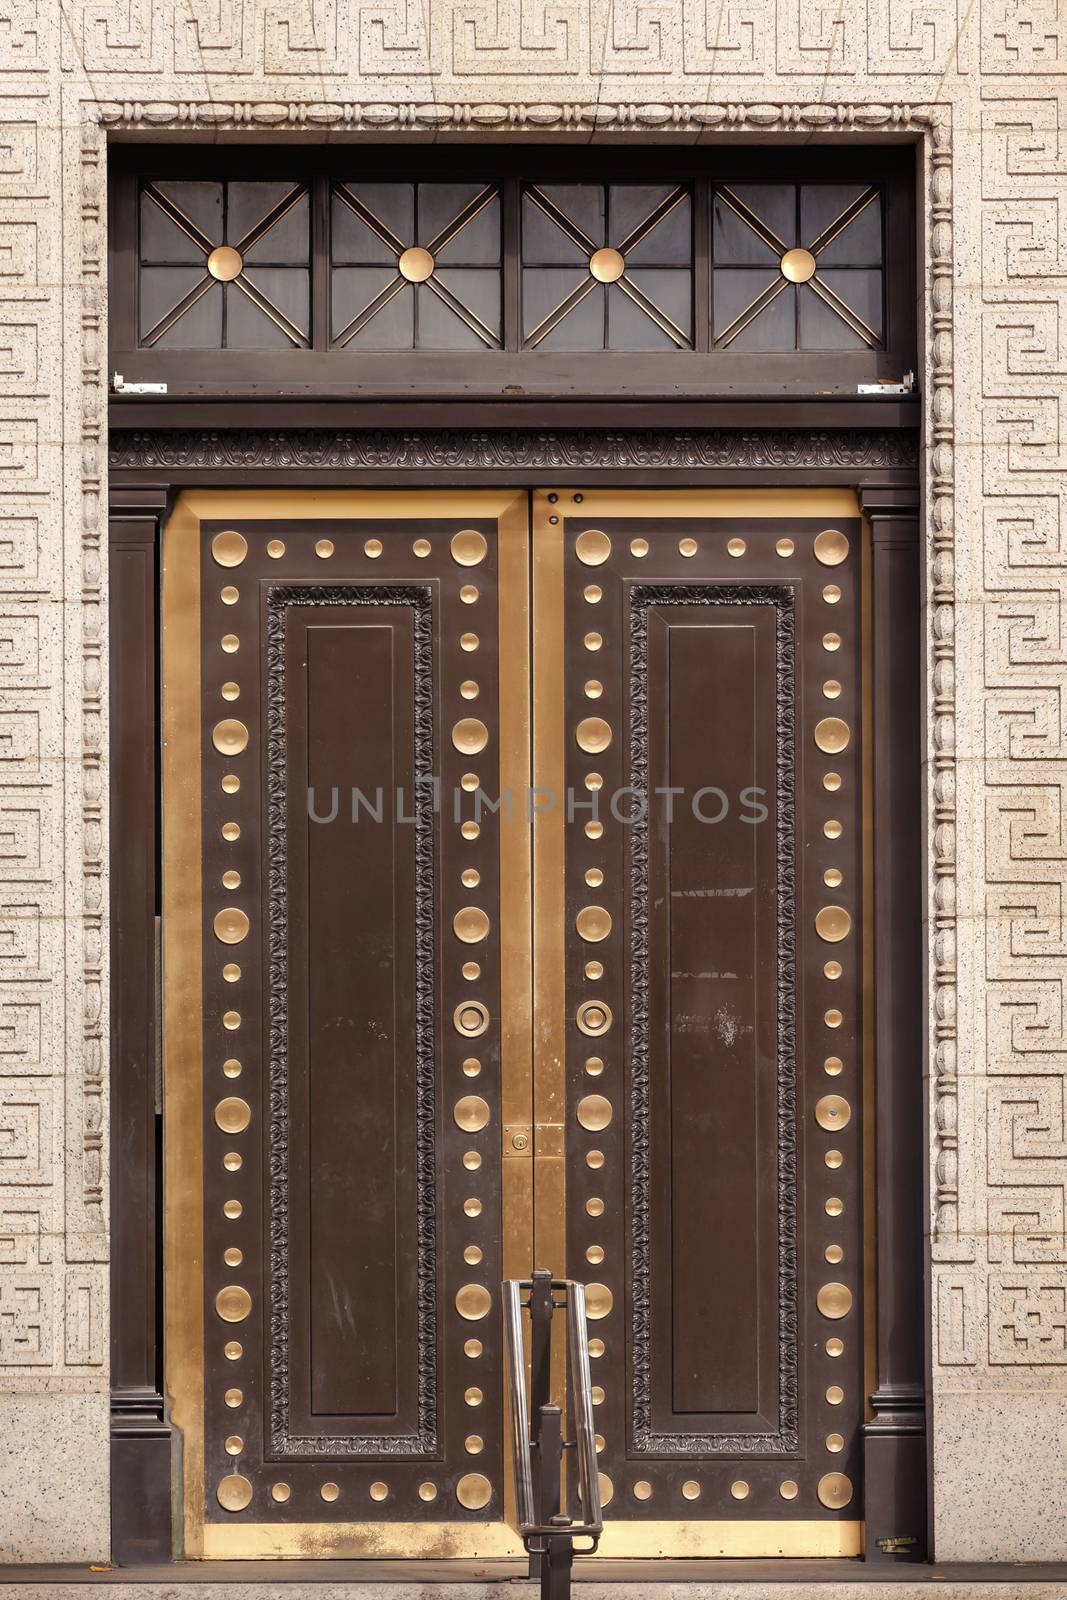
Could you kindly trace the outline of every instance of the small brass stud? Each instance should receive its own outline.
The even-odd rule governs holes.
[[[701,1485],[695,1480],[685,1480],[682,1485],[681,1491],[684,1498],[690,1501],[693,1501],[699,1498],[701,1493]]]
[[[592,1056],[586,1059],[585,1066],[585,1071],[590,1075],[595,1077],[601,1075],[604,1070],[604,1063],[603,1059],[597,1056]]]
[[[272,559],[280,559],[285,553],[285,545],[283,541],[279,539],[271,539],[267,544],[266,549],[268,556]]]
[[[224,605],[233,605],[237,603],[240,597],[240,591],[235,585],[226,585],[220,591],[220,599]]]
[[[602,1264],[605,1258],[605,1252],[603,1247],[598,1245],[590,1245],[585,1252],[586,1259],[592,1265],[598,1265]]]
[[[842,685],[838,680],[829,679],[822,684],[822,693],[825,698],[830,699],[834,699],[839,698],[842,692]]]
[[[413,552],[417,558],[424,559],[428,557],[431,553],[432,547],[428,540],[421,538],[415,540],[412,546]]]
[[[842,589],[837,585],[831,584],[825,586],[822,591],[822,597],[825,603],[830,604],[836,604],[842,599]]]
[[[592,980],[598,980],[604,976],[604,967],[601,962],[593,960],[586,963],[584,969],[584,974],[587,979]]]
[[[598,1479],[600,1491],[600,1498],[602,1507],[606,1507],[612,1501],[614,1494],[614,1485],[612,1479],[606,1474],[601,1471],[598,1475]]]
[[[466,792],[474,792],[479,786],[479,778],[477,774],[471,772],[463,773],[460,781],[462,789]]]
[[[227,681],[222,684],[220,691],[221,697],[225,700],[231,702],[239,698],[240,692],[239,685],[233,681]]]
[[[479,693],[479,685],[474,680],[464,680],[460,686],[460,692],[462,698],[470,700],[477,698]]]
[[[829,632],[823,635],[822,641],[822,645],[825,650],[832,653],[840,649],[842,641],[840,635],[834,632]]]
[[[603,694],[603,683],[594,679],[589,679],[584,685],[584,693],[587,698],[594,699],[599,699]]]
[[[839,1433],[833,1432],[826,1437],[825,1446],[828,1452],[835,1453],[840,1453],[844,1448],[844,1437]]]
[[[843,1340],[836,1336],[828,1339],[825,1344],[826,1354],[832,1358],[839,1358],[844,1352],[845,1347]]]
[[[483,1393],[481,1389],[477,1387],[468,1387],[464,1393],[464,1403],[471,1407],[475,1407],[481,1404],[483,1400]]]
[[[237,634],[229,633],[223,636],[220,642],[222,650],[226,653],[235,653],[239,650],[240,644]]]
[[[828,868],[823,875],[823,880],[827,887],[834,888],[840,887],[843,881],[843,873],[837,868]]]
[[[236,1267],[242,1264],[243,1258],[243,1253],[239,1248],[231,1247],[225,1250],[223,1254],[224,1263],[228,1266],[232,1267]]]
[[[639,538],[631,541],[630,546],[630,552],[635,558],[642,559],[648,556],[650,547],[649,542],[643,538]]]
[[[340,1489],[338,1485],[331,1481],[326,1481],[320,1488],[320,1495],[323,1501],[329,1503],[335,1502],[339,1499],[340,1493]]]
[[[479,1152],[472,1150],[465,1152],[463,1159],[464,1168],[470,1171],[478,1170],[482,1164],[482,1159]]]
[[[679,553],[685,558],[691,558],[695,556],[698,549],[698,545],[696,540],[688,537],[680,540],[678,544]]]
[[[282,1504],[288,1502],[291,1494],[290,1484],[280,1481],[272,1485],[271,1490],[272,1499],[276,1502]]]
[[[793,540],[786,538],[776,541],[776,552],[779,557],[786,558],[792,556],[795,550],[795,545]]]
[[[824,1163],[829,1170],[838,1170],[843,1166],[844,1158],[840,1151],[836,1149],[828,1149],[824,1155]]]
[[[389,1490],[387,1484],[381,1481],[375,1481],[370,1485],[369,1492],[370,1498],[374,1501],[381,1502],[388,1498]]]
[[[206,266],[211,277],[221,282],[230,282],[239,276],[243,267],[243,261],[240,252],[232,246],[222,245],[214,248],[207,257]]]
[[[836,792],[840,790],[842,786],[842,780],[840,775],[835,772],[829,772],[824,775],[822,782],[824,789],[830,792]]]
[[[240,825],[233,820],[224,824],[221,830],[223,839],[229,842],[235,842],[240,836]]]
[[[244,1447],[244,1441],[242,1437],[238,1435],[229,1435],[224,1442],[224,1448],[228,1454],[236,1456],[240,1454]]]
[[[381,541],[377,539],[370,539],[364,542],[363,550],[366,556],[371,559],[378,559],[382,554],[383,550],[383,546]]]
[[[467,1357],[471,1359],[475,1359],[481,1356],[483,1352],[483,1346],[481,1341],[477,1339],[467,1339],[464,1344],[464,1352]]]
[[[459,597],[462,603],[467,604],[473,604],[479,599],[479,591],[475,585],[463,585],[459,592]]]
[[[738,558],[744,555],[747,548],[746,541],[740,538],[733,538],[727,542],[727,552],[731,557]]]
[[[779,1487],[779,1494],[784,1500],[791,1501],[798,1497],[799,1487],[796,1481],[788,1479],[782,1482]]]
[[[603,593],[602,588],[598,585],[587,585],[583,591],[583,597],[587,603],[592,604],[599,603],[602,598]]]
[[[602,789],[604,780],[602,775],[597,772],[590,772],[585,776],[584,783],[585,787],[591,792],[596,792]]]
[[[730,1492],[732,1497],[737,1500],[745,1500],[748,1496],[750,1491],[748,1483],[744,1480],[734,1480],[730,1486]]]
[[[480,1454],[484,1449],[484,1441],[482,1437],[475,1434],[466,1437],[464,1441],[464,1448],[467,1453],[474,1455]]]
[[[483,1207],[481,1200],[476,1197],[468,1197],[464,1202],[463,1206],[464,1214],[471,1218],[479,1216],[482,1212]]]
[[[243,1212],[243,1207],[240,1201],[235,1199],[227,1199],[223,1205],[223,1214],[229,1220],[236,1220],[240,1218]]]
[[[603,247],[594,251],[588,262],[589,272],[598,282],[608,284],[616,282],[625,274],[625,259],[621,252],[611,247]]]
[[[831,1076],[837,1076],[842,1073],[844,1064],[841,1058],[837,1056],[828,1056],[824,1062],[824,1071]]]
[[[646,1480],[638,1480],[633,1486],[633,1496],[640,1501],[646,1501],[651,1498],[653,1492],[651,1483]]]
[[[241,1170],[243,1163],[243,1158],[237,1151],[232,1151],[225,1154],[223,1160],[224,1169],[228,1172],[235,1172]]]
[[[334,545],[332,541],[328,539],[319,539],[315,545],[315,553],[321,559],[328,559],[334,554]]]
[[[230,1340],[226,1342],[223,1348],[223,1353],[227,1360],[235,1361],[241,1358],[243,1354],[243,1346],[237,1341]]]
[[[477,650],[479,646],[479,638],[474,632],[466,632],[460,636],[459,642],[462,650],[469,653]]]
[[[223,1062],[223,1072],[227,1077],[234,1078],[240,1075],[242,1069],[240,1061],[235,1058],[229,1058]]]
[[[829,1197],[824,1204],[824,1209],[827,1215],[833,1217],[837,1217],[843,1214],[844,1208],[843,1201],[838,1197]]]
[[[584,829],[586,836],[592,840],[600,839],[603,835],[604,831],[604,826],[602,822],[595,820],[591,820],[585,824]]]
[[[234,774],[226,774],[220,781],[220,786],[223,791],[228,794],[233,794],[239,791],[240,787],[240,780],[238,776]]]
[[[481,976],[481,966],[476,962],[465,962],[462,967],[462,976],[469,981],[475,981]]]
[[[469,1057],[462,1062],[462,1070],[465,1075],[469,1077],[477,1077],[481,1071],[481,1063],[477,1058]]]
[[[228,983],[233,983],[239,981],[241,974],[241,967],[235,963],[226,963],[222,969],[222,975],[224,980]],[[229,876],[231,874],[225,874],[224,879]]]
[[[824,1258],[828,1264],[837,1265],[843,1261],[844,1257],[844,1249],[838,1244],[829,1244],[824,1251]]]
[[[587,1167],[593,1170],[599,1170],[605,1165],[605,1157],[602,1151],[595,1149],[588,1151],[585,1158]]]
[[[240,1014],[234,1010],[227,1010],[223,1015],[223,1022],[224,1028],[228,1031],[235,1031],[239,1028],[241,1020]]]
[[[835,981],[841,978],[843,970],[841,963],[837,961],[829,961],[824,964],[823,971],[824,977],[831,981]]]
[[[844,1391],[842,1387],[838,1385],[832,1385],[827,1388],[825,1397],[828,1404],[836,1406],[842,1403],[844,1399]]]
[[[473,821],[466,821],[461,824],[460,831],[462,837],[466,840],[470,841],[478,838],[481,830],[479,824]]]
[[[480,1247],[472,1244],[465,1247],[463,1253],[463,1258],[465,1263],[470,1266],[478,1265],[481,1262],[483,1253]]]
[[[423,1481],[419,1486],[418,1490],[419,1498],[423,1501],[428,1503],[433,1501],[437,1498],[438,1492],[437,1486],[433,1483],[428,1481]]]
[[[224,1402],[229,1409],[238,1409],[243,1403],[244,1397],[241,1388],[230,1388],[225,1391],[224,1398]]]
[[[838,1008],[830,1008],[825,1011],[823,1019],[826,1026],[833,1029],[839,1028],[843,1022],[843,1014]]]
[[[602,1339],[594,1337],[589,1340],[589,1351],[591,1359],[599,1359],[605,1354],[605,1344]]]

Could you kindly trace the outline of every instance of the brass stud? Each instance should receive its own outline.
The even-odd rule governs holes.
[[[240,1075],[242,1069],[240,1061],[234,1058],[229,1058],[223,1062],[223,1072],[227,1077],[234,1078]]]
[[[481,1389],[477,1387],[468,1387],[464,1393],[464,1402],[470,1407],[476,1407],[482,1403],[483,1399],[483,1393]]]
[[[602,775],[597,772],[589,772],[584,779],[584,786],[591,792],[596,792],[602,789],[604,780]]]
[[[586,1260],[592,1265],[598,1266],[603,1263],[605,1256],[605,1251],[603,1247],[598,1245],[590,1245],[585,1252]]]
[[[843,1014],[838,1008],[830,1008],[825,1011],[823,1020],[825,1025],[830,1028],[835,1029],[841,1026],[843,1022]]]
[[[465,821],[460,828],[461,835],[464,839],[469,841],[477,839],[480,834],[480,825],[473,821]]]
[[[747,548],[746,541],[740,538],[733,538],[727,542],[727,552],[731,557],[738,558],[744,555]]]
[[[846,1285],[838,1282],[831,1282],[822,1286],[817,1293],[816,1302],[819,1312],[828,1319],[837,1320],[847,1315],[852,1308],[853,1298],[851,1291]]]
[[[613,1015],[611,1009],[606,1003],[599,1001],[587,1001],[580,1005],[577,1012],[576,1019],[579,1030],[587,1036],[598,1037],[606,1033],[612,1025]]]
[[[429,541],[423,538],[415,540],[412,546],[413,553],[417,558],[424,559],[431,555],[432,547]]]
[[[601,1471],[598,1475],[598,1480],[600,1492],[600,1498],[602,1507],[606,1507],[612,1501],[614,1494],[614,1485],[612,1479],[606,1474]]]
[[[580,562],[588,566],[599,566],[608,560],[612,548],[610,538],[600,530],[590,529],[580,534],[575,543],[575,552]]]
[[[229,1388],[225,1391],[224,1398],[224,1402],[229,1409],[238,1409],[243,1403],[244,1398],[242,1390],[238,1388]]]
[[[276,1502],[282,1504],[288,1502],[291,1494],[290,1484],[280,1481],[272,1485],[271,1490],[272,1499]]]
[[[334,554],[334,545],[332,541],[328,539],[319,539],[315,545],[315,553],[321,559],[328,559]]]
[[[819,937],[826,942],[840,942],[848,936],[851,930],[851,918],[846,909],[832,905],[820,909],[815,918],[815,928]]]
[[[844,1158],[841,1152],[836,1149],[828,1149],[824,1155],[824,1163],[829,1170],[837,1170],[841,1168],[843,1164]]]
[[[211,277],[221,282],[230,282],[239,276],[243,267],[243,261],[240,252],[232,246],[222,245],[214,248],[207,257],[206,266]]]
[[[452,729],[452,742],[457,751],[466,754],[476,754],[487,746],[489,735],[485,724],[475,718],[465,718],[457,722]]]
[[[682,1485],[681,1492],[684,1498],[690,1501],[693,1501],[699,1498],[701,1493],[701,1485],[695,1480],[685,1480]]]
[[[459,597],[462,603],[467,604],[473,604],[479,599],[479,591],[475,585],[463,585],[459,592]]]
[[[490,1119],[489,1105],[478,1095],[463,1096],[454,1106],[453,1115],[457,1126],[468,1132],[477,1132],[486,1127]]]
[[[243,563],[247,555],[248,546],[245,538],[236,530],[226,530],[213,537],[211,548],[214,561],[220,566],[226,568],[234,568]]]
[[[450,541],[450,550],[453,560],[458,564],[465,567],[474,566],[482,562],[488,551],[487,541],[483,535],[475,530],[460,530]]]
[[[841,963],[837,961],[829,961],[824,964],[823,973],[828,980],[835,981],[841,978],[843,970]]]
[[[633,556],[639,559],[647,557],[650,548],[649,543],[645,538],[638,538],[630,542],[630,551]]]
[[[597,1455],[602,1453],[607,1444],[603,1434],[597,1433],[594,1436],[594,1442]]]
[[[217,913],[213,920],[213,929],[215,936],[220,942],[230,945],[242,942],[248,935],[250,925],[248,915],[238,907],[227,907]]]
[[[828,1339],[825,1344],[825,1349],[828,1356],[832,1358],[839,1358],[844,1352],[845,1347],[843,1340],[835,1336]]]
[[[611,914],[605,908],[598,906],[588,906],[582,908],[576,917],[575,926],[580,937],[587,942],[601,942],[609,936],[612,926]]]
[[[607,1317],[612,1310],[614,1301],[612,1291],[602,1283],[593,1282],[586,1285],[585,1291],[586,1313],[588,1320],[601,1320]]]
[[[280,559],[285,553],[285,545],[283,541],[279,539],[271,539],[267,544],[266,549],[268,556],[272,559]]]
[[[229,842],[235,842],[240,836],[240,827],[238,823],[231,821],[224,824],[221,830],[223,839]]]
[[[831,1453],[840,1453],[844,1448],[845,1441],[842,1435],[836,1432],[832,1432],[826,1437],[825,1444],[826,1449]]]
[[[849,1504],[853,1495],[853,1487],[849,1478],[841,1473],[829,1473],[820,1478],[817,1488],[817,1493],[820,1503],[829,1509],[841,1509]]]
[[[247,728],[244,723],[237,719],[224,719],[215,725],[212,734],[213,745],[220,753],[231,755],[241,753],[247,746],[249,737]]]
[[[461,1506],[469,1510],[482,1510],[489,1502],[492,1495],[492,1487],[488,1479],[481,1474],[473,1473],[462,1476],[456,1486],[456,1498]]]
[[[638,1480],[633,1486],[633,1496],[640,1501],[646,1501],[651,1498],[653,1492],[651,1483],[646,1480]]]
[[[824,587],[822,591],[822,597],[825,603],[830,604],[836,604],[842,599],[842,590],[838,585],[830,584]]]
[[[589,632],[584,636],[583,641],[584,648],[591,652],[597,652],[603,647],[603,636],[598,632]]]
[[[433,1501],[437,1498],[438,1492],[437,1486],[433,1483],[428,1481],[423,1481],[419,1486],[418,1490],[419,1498],[423,1501],[428,1503]]]
[[[824,1062],[824,1070],[828,1076],[837,1076],[842,1073],[844,1064],[842,1059],[837,1056],[828,1056]]]
[[[320,1488],[320,1495],[323,1501],[329,1503],[335,1502],[339,1499],[340,1493],[340,1488],[335,1482],[327,1481]]]
[[[224,1169],[228,1172],[235,1172],[241,1170],[243,1163],[243,1157],[237,1152],[234,1151],[225,1153],[223,1160]],[[235,1252],[239,1257],[241,1252]]]
[[[465,632],[460,637],[459,642],[462,650],[469,653],[477,650],[479,646],[479,638],[474,632]]]
[[[222,969],[222,975],[224,980],[228,983],[233,983],[239,981],[241,977],[241,969],[239,965],[235,963],[225,963]],[[227,873],[223,878],[230,876]]]
[[[461,882],[464,887],[471,888],[477,887],[480,881],[480,874],[478,870],[474,868],[467,868],[462,871],[461,876]]]
[[[698,549],[698,545],[696,540],[688,537],[680,540],[678,544],[679,553],[685,558],[691,558],[695,556]]]
[[[835,699],[841,696],[842,690],[842,685],[838,680],[829,679],[822,684],[822,693],[825,698],[830,699]]]
[[[370,539],[364,542],[363,550],[366,556],[371,559],[378,559],[382,554],[383,550],[383,546],[381,541],[377,539]]]
[[[224,700],[232,702],[239,698],[240,692],[239,685],[233,681],[227,681],[222,684],[220,691],[221,696]]]
[[[747,1499],[750,1491],[748,1483],[744,1480],[734,1480],[730,1485],[730,1492],[732,1497],[738,1501]]]
[[[402,277],[408,282],[417,284],[425,282],[433,275],[435,263],[433,255],[426,249],[417,246],[405,249],[398,259],[397,266]]]
[[[477,1058],[469,1057],[462,1062],[462,1070],[465,1075],[469,1077],[475,1077],[479,1075],[481,1071],[481,1063]]]
[[[827,1215],[833,1217],[837,1217],[843,1214],[844,1208],[844,1203],[839,1197],[833,1196],[827,1199],[824,1205],[824,1209]]]
[[[240,1133],[247,1128],[251,1119],[251,1110],[246,1101],[237,1097],[222,1099],[216,1106],[214,1115],[216,1124],[221,1131],[230,1134]]]
[[[813,545],[813,552],[817,561],[826,566],[835,566],[844,562],[849,554],[849,541],[843,533],[835,529],[828,529],[821,532],[816,538]]]
[[[584,684],[584,693],[587,698],[594,699],[599,699],[603,694],[603,685],[599,680],[591,679]]]
[[[220,599],[224,605],[233,605],[237,603],[240,597],[240,591],[235,585],[226,585],[220,591]]]
[[[601,868],[595,867],[588,868],[584,875],[584,880],[587,886],[595,888],[601,886],[604,881],[604,874]]]
[[[240,1015],[236,1010],[227,1010],[223,1015],[223,1025],[226,1030],[231,1031],[235,1031],[239,1028],[241,1020]]]
[[[834,888],[840,887],[843,881],[843,874],[839,868],[828,868],[823,875],[823,880],[827,887]]]
[[[462,698],[470,700],[477,698],[479,693],[479,686],[474,680],[464,680],[460,686],[460,692]]]
[[[607,749],[612,741],[612,730],[609,724],[601,718],[591,717],[582,720],[578,725],[575,736],[579,747],[588,753],[599,753]]]
[[[795,545],[793,540],[786,538],[781,538],[776,543],[776,552],[779,557],[786,558],[792,556],[795,550]]]
[[[588,1198],[585,1204],[586,1213],[591,1217],[596,1218],[602,1217],[606,1209],[604,1199],[596,1195]]]
[[[477,774],[469,772],[463,774],[460,781],[461,787],[465,792],[473,792],[479,788],[479,779]]]
[[[453,1013],[453,1023],[457,1031],[465,1037],[471,1038],[480,1036],[487,1031],[490,1019],[488,1008],[481,1002],[475,1001],[466,1001],[457,1006]]]
[[[601,1075],[604,1070],[604,1063],[603,1059],[597,1056],[590,1056],[585,1063],[585,1071],[590,1075],[595,1077]]]
[[[466,1437],[464,1441],[464,1448],[467,1453],[474,1455],[480,1454],[484,1449],[484,1442],[483,1437],[473,1434]]]
[[[238,1341],[232,1340],[226,1342],[223,1348],[223,1353],[227,1360],[235,1361],[241,1358],[243,1354],[243,1347]]]
[[[479,1152],[473,1150],[465,1152],[463,1159],[463,1166],[469,1171],[474,1171],[479,1169],[482,1164],[482,1159]]]
[[[605,1344],[602,1339],[594,1337],[589,1340],[589,1351],[591,1359],[599,1359],[605,1354]]]
[[[587,603],[592,604],[599,603],[602,598],[603,593],[602,588],[598,585],[587,585],[583,591],[583,597]]]
[[[244,1441],[242,1437],[238,1435],[230,1435],[225,1439],[224,1446],[226,1453],[235,1456],[240,1454],[244,1447]]]
[[[594,960],[586,963],[584,967],[584,974],[587,979],[592,980],[598,980],[604,976],[604,967],[601,962]]]
[[[464,1214],[469,1217],[476,1217],[480,1215],[483,1209],[481,1200],[476,1197],[468,1197],[464,1202],[463,1206]]]
[[[828,1404],[836,1406],[841,1404],[844,1399],[844,1389],[839,1385],[830,1385],[826,1390],[825,1397]]]
[[[490,930],[490,919],[483,909],[471,906],[462,908],[453,917],[453,928],[456,938],[465,943],[471,944],[485,940]]]
[[[240,780],[238,776],[234,774],[226,774],[220,781],[220,786],[225,793],[229,794],[233,794],[239,791],[240,787]]]
[[[603,247],[594,251],[588,261],[589,273],[600,283],[608,284],[616,282],[625,274],[625,259],[621,252],[611,247]]]
[[[604,832],[604,826],[602,822],[595,820],[591,820],[584,825],[584,831],[587,837],[592,840],[596,840],[602,837]]]
[[[779,1493],[781,1498],[788,1501],[796,1499],[799,1492],[799,1486],[795,1480],[787,1479],[782,1482],[779,1487]]]
[[[786,251],[780,259],[780,272],[791,283],[805,283],[816,273],[816,263],[814,255],[807,249],[799,247]]]
[[[475,981],[481,976],[481,966],[476,962],[465,962],[462,967],[462,976],[469,981]]]
[[[381,1481],[375,1481],[370,1485],[369,1494],[371,1499],[376,1502],[381,1502],[387,1499],[389,1492],[388,1485]]]
[[[823,1096],[818,1102],[815,1109],[815,1118],[820,1127],[828,1130],[837,1131],[847,1126],[851,1116],[851,1108],[848,1101],[838,1094]]]
[[[593,1149],[587,1152],[585,1159],[587,1167],[593,1170],[600,1170],[604,1165],[605,1161],[605,1157],[602,1151]]]
[[[825,753],[839,753],[848,747],[851,737],[851,731],[847,723],[839,718],[831,717],[819,720],[814,732],[814,740],[817,747]]]
[[[458,1290],[455,1299],[456,1308],[462,1319],[470,1321],[480,1320],[488,1315],[492,1305],[492,1298],[486,1286],[471,1283],[463,1286]]]
[[[221,1507],[230,1512],[242,1511],[250,1504],[253,1496],[253,1487],[250,1481],[239,1473],[225,1476],[219,1483],[216,1490],[216,1497]]]
[[[842,642],[840,634],[833,632],[828,632],[822,636],[822,645],[825,650],[832,653],[840,649]]]
[[[224,1250],[223,1257],[224,1262],[227,1266],[234,1267],[241,1265],[243,1258],[243,1251],[235,1247],[231,1247]]]
[[[217,1315],[225,1322],[234,1323],[245,1320],[251,1312],[252,1302],[249,1292],[243,1286],[231,1285],[219,1290],[215,1298],[215,1307]]]
[[[828,772],[823,777],[822,782],[824,789],[830,792],[836,792],[840,790],[842,786],[842,780],[840,775],[835,772]]]
[[[579,1124],[588,1131],[600,1131],[608,1127],[612,1121],[613,1109],[610,1101],[601,1095],[588,1095],[579,1102],[576,1113]]]
[[[464,1352],[467,1357],[471,1359],[475,1359],[481,1356],[483,1352],[483,1346],[481,1341],[477,1339],[467,1339],[464,1344]]]
[[[239,637],[235,634],[231,633],[224,634],[220,642],[222,650],[226,653],[236,653],[240,647]]]
[[[223,1205],[223,1214],[229,1220],[235,1220],[239,1219],[243,1212],[243,1207],[240,1201],[235,1199],[227,1199]]]
[[[601,1385],[595,1385],[591,1387],[590,1396],[593,1406],[598,1407],[604,1404],[606,1397],[606,1391]]]

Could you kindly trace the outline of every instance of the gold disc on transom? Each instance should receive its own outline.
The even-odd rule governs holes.
[[[243,267],[243,261],[240,252],[231,246],[223,245],[217,247],[210,252],[206,263],[209,274],[219,282],[231,282],[239,276]]]
[[[785,252],[780,261],[780,269],[783,276],[789,281],[795,283],[805,283],[814,276],[816,269],[815,256],[806,248],[795,248]]]

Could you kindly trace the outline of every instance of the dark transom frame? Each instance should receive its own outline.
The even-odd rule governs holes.
[[[110,156],[110,369],[129,383],[166,383],[167,400],[218,396],[346,399],[357,386],[361,400],[484,399],[514,407],[524,400],[742,397],[855,395],[859,384],[898,381],[915,366],[915,149],[890,145],[737,147],[718,143],[698,147],[652,146],[377,146],[354,143],[330,148],[221,146],[211,148],[211,179],[289,178],[309,185],[312,205],[311,284],[312,322],[308,348],[279,351],[142,349],[137,342],[137,195],[140,180],[200,176],[194,146],[114,146]],[[329,346],[329,188],[338,181],[383,177],[399,182],[439,181],[496,182],[501,188],[504,264],[502,349],[372,352]],[[885,202],[885,333],[882,347],[833,352],[743,352],[713,347],[711,320],[710,200],[713,183],[759,181],[787,184],[833,181],[880,185]],[[582,180],[589,182],[691,183],[694,203],[693,348],[662,351],[545,351],[523,347],[519,296],[521,185]]]

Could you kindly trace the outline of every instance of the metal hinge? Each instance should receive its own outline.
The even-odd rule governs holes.
[[[166,394],[168,391],[166,383],[155,383],[143,382],[127,383],[121,374],[116,372],[113,376],[111,385],[113,392],[121,394],[134,394],[138,395],[153,394]]]

